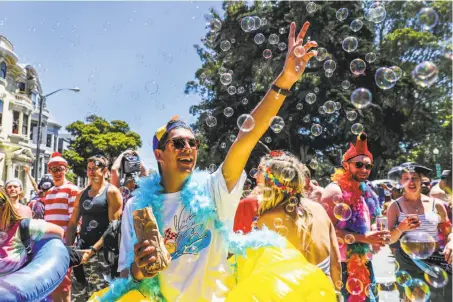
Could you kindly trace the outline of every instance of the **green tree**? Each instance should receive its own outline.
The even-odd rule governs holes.
[[[76,175],[82,177],[86,175],[86,160],[93,155],[100,154],[104,155],[112,165],[114,160],[120,153],[129,148],[136,149],[142,146],[140,135],[130,130],[129,125],[125,122],[120,120],[116,120],[109,122],[103,118],[95,115],[91,115],[86,118],[86,122],[78,121],[72,123],[65,128],[74,137],[68,149],[63,152],[63,157],[67,159],[69,164]]]
[[[451,58],[444,57],[449,45],[445,40],[451,33],[451,3],[445,2],[426,3],[422,2],[385,2],[387,15],[385,22],[375,24],[363,19],[370,3],[345,1],[327,2],[317,2],[317,11],[311,14],[307,13],[306,2],[256,2],[249,6],[245,1],[223,3],[224,17],[212,10],[207,19],[210,23],[207,34],[200,45],[195,46],[203,65],[195,73],[196,79],[187,83],[185,91],[201,94],[203,102],[191,108],[191,113],[198,116],[195,126],[204,141],[200,161],[201,166],[220,163],[238,131],[236,120],[242,113],[249,113],[260,100],[282,67],[286,51],[268,43],[269,34],[278,34],[280,42],[286,43],[289,24],[293,20],[300,26],[307,20],[312,24],[306,38],[316,40],[320,47],[326,48],[330,57],[338,65],[332,77],[326,77],[323,67],[324,62],[313,59],[301,79],[293,88],[294,94],[286,100],[279,114],[285,121],[285,127],[278,135],[269,130],[262,140],[272,149],[286,149],[296,154],[305,162],[317,157],[319,163],[318,177],[324,177],[331,173],[333,166],[339,165],[342,153],[356,136],[350,130],[353,123],[360,122],[369,136],[369,145],[375,156],[376,171],[374,177],[384,177],[391,166],[413,158],[412,152],[422,145],[428,134],[435,134],[441,144],[450,146],[441,149],[451,154],[451,127],[442,127],[451,111],[449,96],[451,92]],[[424,89],[414,83],[410,76],[416,64],[428,60],[434,62],[439,70],[439,80],[435,85]],[[351,92],[357,87],[364,87],[370,90],[373,96],[372,105],[358,111],[358,120],[351,122],[345,118],[345,112],[355,108],[350,101]],[[374,77],[377,68],[397,65],[403,70],[403,76],[391,90],[383,90],[377,87]],[[420,9],[430,5],[439,13],[439,23],[433,31],[423,31],[417,22],[416,15]],[[365,59],[365,53],[375,52],[378,60],[367,64],[365,75],[353,76],[350,70],[350,62],[356,58]],[[241,20],[248,16],[258,16],[267,20],[267,24],[254,31],[244,32],[241,28]],[[328,99],[339,102],[343,108],[332,114],[320,114],[318,110]],[[349,36],[355,36],[358,41],[358,50],[348,53],[342,49],[342,41]],[[248,164],[249,169],[257,164],[259,158],[267,150],[258,144]],[[228,86],[222,85],[219,74],[232,70],[233,80]],[[315,138],[309,131],[314,122],[323,125],[323,133]],[[355,34],[348,25],[356,18],[362,19],[363,27]],[[339,8],[347,8],[350,16],[344,21],[337,20],[336,13]],[[304,100],[307,93],[314,92],[315,86],[318,90],[315,104],[307,104]],[[244,87],[245,93],[230,95],[226,89],[230,86]],[[254,37],[258,32],[266,35],[266,42],[260,45],[254,44]],[[210,128],[205,122],[209,114],[217,118],[217,126]],[[230,41],[232,47],[226,51],[221,50],[221,41]],[[264,59],[262,53],[267,48],[273,52],[272,59]],[[223,112],[226,107],[234,109],[234,115],[228,119]],[[221,30],[213,30],[214,19],[220,19],[222,24]],[[345,79],[351,83],[351,88],[344,90],[340,85]]]

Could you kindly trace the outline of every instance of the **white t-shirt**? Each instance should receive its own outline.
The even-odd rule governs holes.
[[[228,251],[225,239],[221,233],[215,230],[214,222],[210,221],[204,225],[193,225],[193,215],[184,209],[180,201],[180,192],[165,194],[163,216],[165,245],[173,257],[169,268],[159,274],[159,278],[162,294],[169,301],[223,301],[228,291],[225,281],[231,273],[227,257]],[[246,179],[246,175],[244,171],[234,189],[229,194],[222,172],[222,165],[218,170],[209,176],[204,187],[215,204],[219,219],[232,230],[235,212],[241,197],[243,185]],[[122,234],[120,248],[118,271],[128,268],[129,264],[126,260],[126,252],[133,251],[133,241],[132,232],[134,232],[132,214],[133,200],[126,204],[122,220]]]

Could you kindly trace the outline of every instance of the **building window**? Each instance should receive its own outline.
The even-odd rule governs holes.
[[[30,131],[30,135],[28,136],[30,136],[30,140],[33,141],[34,137],[33,133],[35,128],[36,126],[37,128],[37,122],[33,122],[32,120],[31,127],[32,131]]]
[[[26,84],[23,82],[18,82],[18,86],[19,92],[25,92]]]
[[[3,100],[0,100],[0,126],[2,125],[3,111]]]
[[[5,62],[2,62],[0,65],[0,78],[6,79],[7,71],[7,66]]]
[[[22,134],[24,135],[28,135],[28,127],[29,119],[29,115],[24,114],[23,117],[23,123]]]
[[[13,122],[12,133],[14,134],[18,134],[19,132],[19,116],[21,114],[17,111],[13,111]]]
[[[54,146],[53,151],[58,151],[58,138],[56,135],[54,138]]]
[[[51,148],[52,146],[52,134],[47,134],[46,147]]]
[[[32,96],[32,102],[33,106],[36,106],[37,96],[37,94],[33,93]]]

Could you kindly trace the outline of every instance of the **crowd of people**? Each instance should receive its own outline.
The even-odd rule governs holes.
[[[281,301],[379,301],[378,288],[373,268],[373,256],[385,246],[391,245],[400,270],[406,272],[414,279],[425,280],[426,270],[439,270],[448,276],[443,287],[428,281],[430,301],[451,301],[451,267],[453,246],[451,233],[451,170],[444,171],[440,183],[431,188],[429,177],[432,170],[416,163],[404,163],[388,172],[399,180],[391,188],[389,184],[374,186],[368,180],[373,167],[373,156],[367,145],[367,135],[362,132],[344,154],[341,165],[331,176],[332,182],[325,188],[320,187],[312,177],[309,169],[294,154],[281,150],[271,151],[261,159],[253,180],[247,178],[244,168],[253,149],[267,129],[269,120],[278,113],[292,85],[301,77],[308,62],[317,53],[310,48],[317,46],[316,41],[302,42],[309,25],[308,21],[296,36],[296,25],[291,23],[287,56],[283,70],[263,99],[252,112],[254,127],[249,131],[240,131],[222,164],[212,173],[196,170],[199,143],[192,129],[176,117],[155,132],[152,148],[158,164],[158,172],[148,176],[142,164],[137,175],[139,182],[131,175],[121,175],[122,158],[134,152],[129,150],[122,153],[111,166],[104,156],[98,155],[86,159],[88,184],[83,190],[67,180],[68,162],[59,154],[53,154],[48,164],[48,174],[37,184],[28,173],[36,191],[35,197],[27,206],[21,203],[23,185],[19,179],[8,180],[0,193],[0,256],[0,276],[6,276],[20,270],[29,263],[27,243],[22,242],[21,229],[27,228],[33,242],[48,238],[60,238],[66,246],[70,261],[66,276],[47,298],[51,301],[117,300],[137,291],[152,301],[223,301],[238,288],[246,288],[251,297],[242,296],[245,301],[274,301],[271,297],[259,299],[265,293],[275,291]],[[237,263],[247,263],[251,258],[238,262],[240,246],[252,249],[274,250],[281,238],[288,243],[285,248],[297,251],[286,256],[298,260],[289,267],[279,267],[286,272],[268,279],[275,284],[269,289],[253,288],[253,278],[267,273],[266,268],[254,274],[256,267],[245,270]],[[423,259],[424,268],[398,243],[405,235],[420,231],[436,240],[435,251]],[[155,238],[137,237],[135,216],[137,211],[150,208],[159,235]],[[407,290],[407,284],[399,284],[400,298],[411,300],[416,293]],[[305,47],[305,55],[298,57],[294,55],[294,47]],[[317,281],[298,276],[303,271]],[[388,225],[377,222],[385,216]],[[260,261],[272,261],[261,256]],[[231,284],[231,275],[237,280]],[[172,257],[163,259],[168,254]]]

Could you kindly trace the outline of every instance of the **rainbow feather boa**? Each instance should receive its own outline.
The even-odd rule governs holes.
[[[210,220],[214,221],[215,228],[226,241],[230,251],[245,256],[245,252],[247,248],[255,248],[271,246],[283,247],[286,243],[285,239],[278,234],[266,228],[262,230],[254,231],[246,235],[237,234],[230,232],[223,222],[219,220],[216,211],[215,204],[205,189],[205,185],[210,175],[208,172],[196,170],[188,179],[185,184],[181,193],[181,202],[185,208],[190,208],[192,212],[196,214],[195,219],[196,223],[205,223]],[[151,206],[161,233],[164,227],[161,210],[164,206],[164,190],[161,184],[161,180],[160,175],[156,174],[139,181],[139,187],[135,192],[132,206],[131,211]],[[144,296],[149,297],[157,301],[166,301],[161,293],[159,281],[158,277],[144,280],[138,283],[134,282],[130,276],[128,279],[120,278],[113,280],[110,284],[109,290],[103,295],[100,301],[115,301],[128,292],[135,289],[141,292]],[[132,264],[134,255],[133,251],[129,251],[126,257],[126,263]],[[133,239],[133,245],[137,242],[135,232],[131,229],[131,235]]]
[[[339,169],[337,169],[331,179],[339,185],[342,190],[344,202],[349,205],[352,211],[351,219],[344,221],[339,221],[336,226],[340,229],[360,234],[364,234],[370,231],[365,214],[366,213],[365,204],[368,208],[371,217],[369,217],[372,225],[378,215],[379,217],[381,211],[377,197],[363,181],[358,187],[353,185],[351,181],[352,178],[349,172]],[[368,261],[367,255],[371,250],[369,245],[364,243],[357,242],[348,245],[347,256],[347,263],[348,275],[347,284],[354,285],[353,278],[360,280],[363,285],[362,290],[352,291],[361,293],[355,295],[349,295],[347,302],[362,302],[366,300],[365,288],[371,283],[371,275],[366,265]]]

